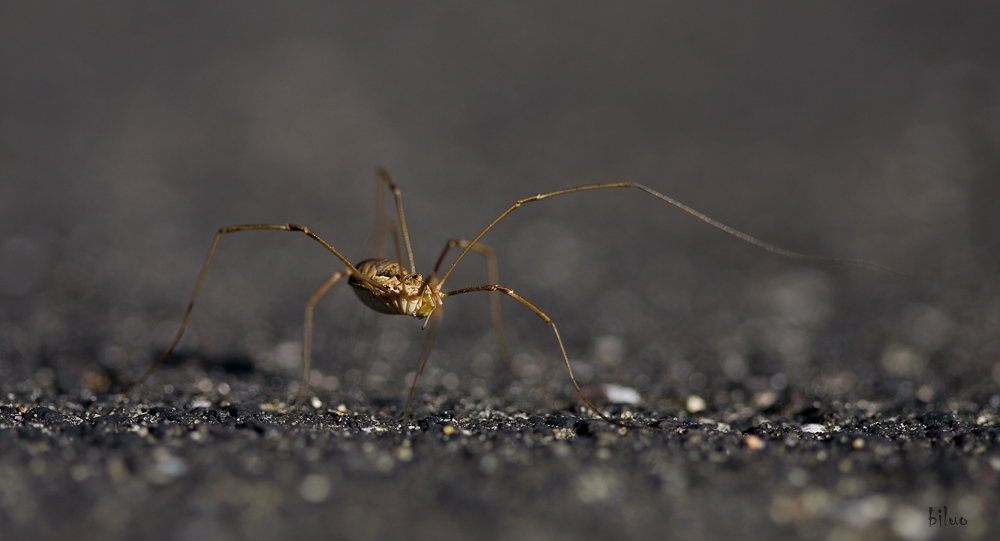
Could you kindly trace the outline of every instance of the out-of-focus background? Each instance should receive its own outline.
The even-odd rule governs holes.
[[[217,227],[243,223],[306,224],[355,261],[371,256],[375,167],[386,166],[401,187],[418,267],[426,275],[448,237],[471,237],[518,197],[585,183],[637,180],[759,238],[808,254],[874,259],[915,277],[910,279],[786,260],[733,239],[638,191],[614,190],[570,195],[520,208],[483,239],[499,255],[501,280],[555,318],[585,383],[614,382],[650,395],[769,388],[796,386],[809,394],[894,394],[926,400],[966,384],[996,387],[1000,323],[998,207],[1000,203],[1000,7],[991,3],[888,2],[745,4],[741,2],[612,4],[578,2],[485,4],[178,2],[164,4],[33,2],[0,5],[0,390],[17,391],[25,380],[70,392],[137,375],[170,340]],[[223,238],[181,350],[211,360],[239,359],[295,377],[304,301],[339,262],[301,234],[253,231]],[[398,395],[420,349],[419,322],[387,317],[373,363],[362,352],[371,317],[342,284],[319,308],[316,363],[328,388]],[[466,394],[487,394],[497,359],[485,295],[452,298],[427,381]],[[548,329],[524,308],[507,299],[503,317],[521,381],[565,385]],[[470,256],[448,282],[454,288],[486,282],[483,261]]]

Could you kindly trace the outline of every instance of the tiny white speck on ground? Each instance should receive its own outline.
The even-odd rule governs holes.
[[[690,395],[687,399],[686,403],[686,407],[687,411],[691,413],[695,413],[700,412],[706,409],[707,405],[706,401],[698,395]]]
[[[493,454],[489,454],[481,457],[479,464],[479,468],[481,472],[487,475],[491,475],[496,472],[499,465],[499,461],[497,457]]]
[[[380,453],[376,458],[374,463],[375,467],[379,472],[383,473],[387,473],[391,472],[394,466],[394,461],[392,457],[389,453]]]
[[[327,476],[320,474],[309,474],[304,478],[299,487],[299,494],[303,500],[312,503],[321,503],[327,499],[331,491],[331,482]]]
[[[214,388],[214,384],[212,382],[209,378],[203,378],[199,380],[196,386],[199,391],[206,393],[210,391]]]
[[[397,448],[395,454],[396,458],[402,462],[410,462],[413,458],[413,451],[411,447],[407,446],[402,446]]]
[[[636,389],[629,387],[612,384],[605,384],[604,389],[607,400],[612,403],[619,404],[637,405],[641,401],[641,397],[639,393]]]
[[[753,397],[753,402],[758,408],[765,409],[773,405],[777,401],[778,397],[777,393],[773,391],[764,391],[755,394]]]
[[[113,458],[106,463],[105,470],[112,481],[119,482],[128,477],[129,472],[124,462],[121,459]]]
[[[585,472],[578,477],[576,484],[576,488],[577,496],[581,502],[588,504],[617,500],[622,490],[621,483],[615,475],[608,471],[599,470]]]
[[[929,527],[927,515],[912,507],[906,506],[902,506],[893,513],[891,522],[893,531],[900,537],[912,541],[923,541],[929,538],[938,532],[934,529]]]
[[[283,404],[277,403],[266,402],[258,404],[258,407],[261,411],[273,413],[283,413],[287,412],[287,406]]]
[[[553,437],[557,440],[566,440],[573,439],[576,435],[575,431],[570,428],[553,428]]]
[[[766,446],[766,442],[758,436],[752,434],[744,437],[743,439],[743,443],[748,449],[755,450],[763,450]]]
[[[823,425],[814,423],[809,423],[802,426],[801,429],[802,432],[816,434],[821,433],[825,433],[827,430]]]
[[[180,458],[172,455],[167,449],[161,447],[154,450],[152,454],[154,462],[145,472],[146,479],[153,484],[163,485],[171,482],[175,479],[185,474],[188,468],[185,462]]]

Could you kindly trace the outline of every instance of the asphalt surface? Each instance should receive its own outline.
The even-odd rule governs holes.
[[[612,406],[606,410],[628,428],[597,420],[573,407],[517,409],[500,400],[473,401],[457,396],[434,396],[413,419],[399,419],[399,399],[313,403],[301,408],[254,400],[265,377],[215,378],[233,382],[228,392],[187,390],[140,401],[119,401],[113,396],[9,396],[0,412],[4,539],[286,539],[290,538],[557,539],[743,538],[864,539],[988,538],[996,528],[997,485],[1000,480],[1000,395],[975,395],[947,405],[911,400],[842,401],[806,398],[800,390],[766,391],[724,404],[665,397],[652,406]],[[949,524],[933,528],[929,518],[947,506]]]
[[[497,5],[200,3],[75,5],[56,1],[0,4],[0,527],[1,539],[651,539],[991,539],[997,537],[1000,389],[1000,61],[995,4],[883,3],[699,4],[508,3]],[[591,182],[638,181],[767,242],[811,255],[874,260],[907,276],[785,259],[732,238],[635,189],[570,194],[522,206],[482,239],[498,254],[499,280],[553,318],[586,395],[619,425],[600,420],[575,396],[549,328],[521,304],[503,300],[503,326],[512,357],[506,370],[494,341],[485,293],[446,298],[444,322],[409,419],[401,411],[425,334],[413,318],[373,316],[341,283],[316,307],[313,400],[297,407],[304,302],[340,262],[301,234],[247,231],[222,238],[180,347],[148,382],[125,398],[109,393],[136,379],[166,349],[178,326],[215,230],[238,223],[304,224],[356,262],[379,252],[372,230],[374,170],[386,166],[400,186],[418,270],[426,276],[449,237],[471,238],[518,198]],[[447,290],[486,283],[483,259],[472,253],[449,279]]]

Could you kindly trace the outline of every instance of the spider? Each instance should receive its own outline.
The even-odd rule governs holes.
[[[446,297],[476,292],[491,292],[491,312],[496,340],[503,359],[508,356],[500,322],[499,295],[503,294],[521,303],[551,328],[571,382],[581,400],[597,415],[608,422],[616,423],[593,404],[577,381],[555,322],[541,310],[508,287],[498,284],[496,259],[493,251],[478,241],[497,224],[522,205],[565,194],[599,189],[634,188],[660,199],[721,230],[744,241],[779,255],[807,262],[853,266],[895,275],[901,274],[879,263],[856,259],[844,259],[806,255],[779,247],[723,224],[680,202],[642,184],[631,182],[611,182],[576,186],[519,199],[493,220],[471,240],[453,238],[448,241],[427,278],[417,273],[403,210],[401,191],[384,168],[376,171],[376,191],[377,195],[376,232],[388,221],[396,249],[396,260],[377,258],[352,263],[330,244],[307,227],[295,224],[249,224],[223,227],[217,231],[201,269],[179,329],[165,352],[140,378],[119,392],[121,396],[145,382],[166,360],[176,347],[184,333],[211,260],[222,235],[241,231],[268,230],[299,232],[318,242],[343,263],[344,267],[331,274],[311,295],[305,306],[302,356],[303,374],[296,401],[301,403],[309,391],[314,307],[333,286],[344,277],[363,304],[377,312],[392,315],[405,315],[424,320],[424,328],[431,322],[431,329],[424,344],[407,398],[403,416],[410,416],[417,384],[435,341],[442,317],[441,308]],[[444,286],[455,267],[472,250],[486,257],[490,284],[445,291]],[[394,197],[399,225],[398,234],[392,222],[382,215],[383,188],[390,189]],[[439,278],[439,272],[448,253],[457,247],[462,250]],[[406,267],[399,244],[400,232],[405,247]],[[376,244],[382,243],[385,234],[376,234]]]

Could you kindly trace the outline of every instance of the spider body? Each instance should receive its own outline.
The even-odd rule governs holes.
[[[440,290],[430,281],[425,281],[421,275],[408,273],[398,262],[384,259],[369,259],[360,262],[355,266],[359,272],[367,281],[352,275],[348,282],[360,300],[368,307],[380,313],[394,315],[408,315],[418,319],[425,319],[443,304]],[[373,287],[373,284],[382,287]]]

